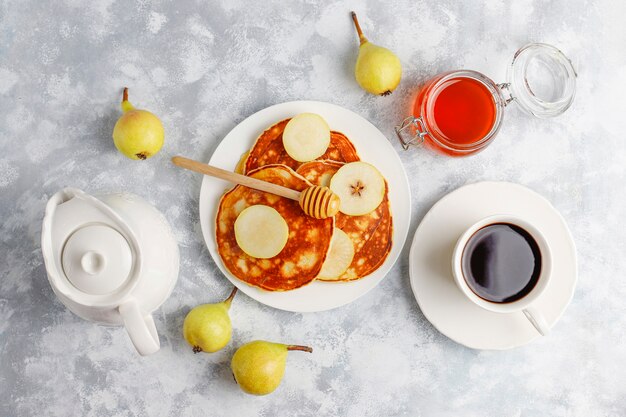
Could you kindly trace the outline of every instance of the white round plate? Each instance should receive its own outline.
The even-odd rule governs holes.
[[[461,187],[447,195],[434,205],[424,218],[416,231],[410,251],[410,278],[412,290],[425,317],[442,333],[457,342],[471,348],[502,350],[524,345],[540,336],[521,312],[509,314],[494,313],[480,308],[467,299],[457,287],[452,276],[451,263],[453,249],[459,236],[472,224],[485,217],[497,214],[509,214],[521,217],[535,225],[544,235],[552,250],[554,275],[545,292],[536,302],[537,308],[543,313],[551,328],[557,322],[572,298],[577,279],[577,263],[574,242],[565,221],[547,199],[520,185],[503,182],[482,182]]]
[[[411,206],[410,190],[407,177],[399,157],[389,141],[375,126],[360,116],[339,106],[323,102],[307,101],[294,101],[275,105],[259,111],[238,124],[220,143],[210,159],[209,164],[228,170],[234,170],[242,154],[250,149],[258,137],[265,129],[279,121],[304,112],[319,113],[328,123],[331,129],[344,133],[354,144],[361,159],[376,166],[387,179],[389,186],[389,197],[393,220],[393,246],[385,262],[372,274],[359,280],[345,283],[331,283],[315,281],[305,287],[285,292],[269,292],[250,286],[236,278],[225,268],[217,251],[215,236],[215,220],[219,201],[225,190],[233,187],[229,183],[205,175],[202,184],[200,194],[200,219],[203,235],[211,256],[225,276],[242,291],[259,302],[278,309],[297,312],[312,312],[328,310],[350,303],[366,293],[380,283],[392,267],[402,250],[409,229]]]

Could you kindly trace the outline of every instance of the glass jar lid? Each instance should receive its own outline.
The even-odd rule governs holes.
[[[572,103],[575,95],[576,73],[570,60],[557,48],[548,44],[534,43],[523,47],[516,52],[507,70],[507,80],[512,99],[517,102],[523,110],[537,117],[544,118],[558,116],[568,109]]]

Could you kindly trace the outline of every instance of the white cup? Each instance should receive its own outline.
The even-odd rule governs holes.
[[[457,242],[453,253],[452,264],[453,276],[458,287],[469,300],[478,306],[490,311],[498,313],[512,313],[521,311],[541,335],[546,335],[550,328],[543,314],[533,305],[547,287],[552,275],[552,260],[550,248],[544,236],[531,224],[517,216],[507,215],[494,215],[482,219],[471,226],[461,235]],[[484,227],[499,223],[507,223],[520,227],[530,234],[537,244],[539,248],[541,259],[541,270],[536,284],[528,294],[517,300],[510,302],[494,302],[483,299],[472,290],[467,283],[462,270],[462,264],[463,252],[471,237],[478,231]]]

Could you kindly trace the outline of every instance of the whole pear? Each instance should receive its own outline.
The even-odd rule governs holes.
[[[129,158],[137,160],[144,160],[153,156],[160,150],[164,142],[164,129],[158,117],[149,111],[136,109],[128,100],[128,88],[124,88],[121,106],[124,113],[118,120],[115,125],[113,132],[113,139],[115,145],[120,152]]]
[[[285,370],[288,351],[296,350],[308,352],[312,352],[311,347],[296,345],[288,345],[259,340],[242,345],[235,353],[231,362],[231,367],[235,380],[243,391],[249,394],[258,395],[266,395],[274,391],[280,384],[284,374]]]
[[[230,341],[232,333],[232,326],[229,314],[231,303],[237,291],[236,286],[227,299],[219,303],[211,304],[204,304],[194,307],[187,315],[183,324],[183,334],[185,339],[193,348],[194,353],[203,352],[213,353],[223,348]]]
[[[402,69],[400,61],[394,53],[383,47],[373,44],[364,36],[360,26],[355,12],[351,12],[352,18],[359,37],[360,43],[359,51],[355,68],[355,77],[360,86],[365,90],[372,94],[385,96],[390,94],[397,87],[400,82],[402,73]]]

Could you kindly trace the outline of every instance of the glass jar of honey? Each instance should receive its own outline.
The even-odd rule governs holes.
[[[457,70],[439,74],[428,80],[419,91],[414,103],[411,116],[407,117],[400,126],[395,126],[396,133],[404,149],[408,149],[410,145],[425,146],[440,153],[456,157],[472,155],[482,150],[493,141],[501,126],[505,106],[514,101],[527,113],[542,118],[557,116],[569,108],[574,98],[576,73],[569,59],[558,48],[545,44],[535,43],[523,47],[516,52],[507,70],[507,83],[498,84],[479,72],[470,70]]]

